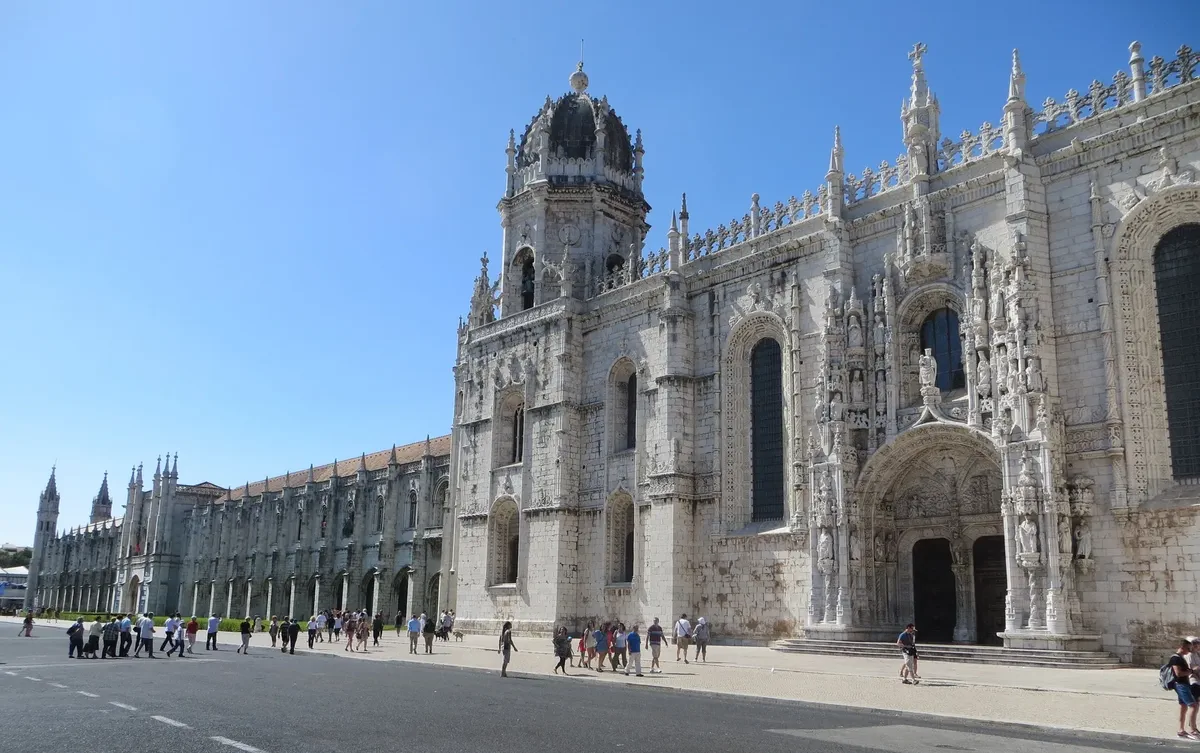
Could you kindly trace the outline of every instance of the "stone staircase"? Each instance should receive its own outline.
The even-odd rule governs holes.
[[[1124,667],[1113,654],[1101,651],[1071,651],[1039,649],[1004,648],[999,646],[918,643],[921,660],[1070,669],[1112,669]],[[899,660],[899,650],[893,643],[845,641],[793,638],[772,642],[770,648],[782,652]]]

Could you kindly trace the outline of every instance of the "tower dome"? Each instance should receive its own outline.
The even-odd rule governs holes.
[[[602,155],[604,167],[632,176],[635,171],[634,148],[627,129],[608,103],[607,98],[594,99],[587,91],[589,80],[581,62],[568,79],[572,90],[553,101],[549,98],[524,131],[516,155],[516,168],[521,169],[536,164],[543,149],[548,160],[561,161],[577,160],[588,161]],[[547,170],[547,175],[552,175],[555,171]],[[580,174],[577,170],[570,174]]]

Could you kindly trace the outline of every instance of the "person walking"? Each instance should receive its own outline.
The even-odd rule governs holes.
[[[69,639],[69,649],[68,658],[73,658],[82,659],[84,651],[84,636],[86,629],[83,624],[85,618],[79,617],[76,621],[69,626],[66,632]]]
[[[171,646],[174,642],[174,633],[180,623],[178,619],[178,614],[168,617],[164,625],[164,639],[162,644],[160,645],[159,650],[161,652]]]
[[[695,660],[699,662],[703,655],[703,660],[706,664],[706,651],[710,636],[710,629],[705,617],[699,617],[696,625],[693,631],[692,639],[696,649]]]
[[[317,640],[324,643],[325,639],[324,633],[327,622],[327,614],[323,611],[317,614],[316,619]]]
[[[103,623],[98,615],[90,627],[87,644],[85,648],[85,654],[88,658],[95,659],[100,648],[100,642],[103,631]]]
[[[308,648],[313,649],[318,630],[317,615],[313,614],[310,618],[307,624]]]
[[[240,625],[240,630],[241,644],[236,652],[244,655],[248,655],[248,648],[252,632],[252,625],[248,619],[243,619]]]
[[[125,614],[120,614],[120,643],[118,656],[122,658],[128,658],[130,645],[132,644],[132,634],[131,636],[132,621],[129,616]]]
[[[613,633],[612,666],[613,671],[617,671],[619,667],[628,669],[627,644],[627,632],[623,623],[618,623]]]
[[[395,617],[395,628],[397,637],[401,637],[406,626],[406,622],[403,611],[398,611]]]
[[[909,623],[898,637],[897,644],[901,650],[903,658],[903,663],[899,673],[903,684],[919,684],[920,678],[917,672],[918,662],[918,654],[916,646],[916,636],[917,630],[913,623]]]
[[[181,618],[178,618],[172,645],[166,655],[169,659],[177,650],[180,658],[184,658],[185,650],[185,642],[186,628]],[[194,642],[194,634],[191,636]]]
[[[593,632],[595,643],[595,647],[594,652],[597,659],[596,672],[604,672],[604,665],[608,652],[608,624],[606,623]]]
[[[154,659],[154,640],[154,616],[152,612],[148,612],[140,621],[139,639],[141,643],[141,647],[147,651],[148,658]]]
[[[433,644],[437,628],[436,623],[432,620],[425,620],[422,628],[425,644],[425,654],[433,654]]]
[[[566,668],[566,663],[571,656],[570,638],[565,627],[559,627],[556,632],[553,641],[554,654],[557,658],[558,662],[554,668],[554,673],[557,674],[561,668],[563,674],[567,675]]]
[[[277,647],[277,639],[279,631],[279,625],[277,616],[273,615],[268,629],[268,633],[270,637],[272,648]]]
[[[218,651],[217,641],[217,637],[220,624],[220,614],[214,614],[208,619],[207,628],[206,650]]]
[[[641,637],[638,631],[638,626],[635,622],[626,637],[626,644],[628,652],[628,661],[625,666],[625,674],[627,677],[630,673],[630,665],[632,665],[635,673],[638,678],[643,676],[641,664]]]
[[[596,630],[594,623],[589,622],[586,627],[583,648],[583,652],[585,656],[585,666],[589,669],[593,669],[592,662],[597,653]]]
[[[193,614],[186,626],[187,654],[194,654],[194,646],[197,639],[199,624],[197,618]]]
[[[18,634],[27,637],[31,637],[32,629],[34,622],[34,620],[32,612],[27,611],[22,623],[22,627]]]
[[[647,640],[650,646],[651,652],[651,662],[650,673],[662,673],[660,661],[661,648],[665,638],[664,631],[659,622],[659,618],[655,617],[652,624],[648,629],[647,634]]]
[[[340,613],[336,613],[333,623],[333,641],[340,641],[341,632],[344,625],[344,616]]]
[[[1197,728],[1197,712],[1200,707],[1193,691],[1191,680],[1193,675],[1188,663],[1187,656],[1192,651],[1192,642],[1184,640],[1179,645],[1176,653],[1170,657],[1164,669],[1170,668],[1174,679],[1169,682],[1168,689],[1175,689],[1179,705],[1179,722],[1178,737],[1193,740],[1200,740],[1200,732]]]
[[[517,650],[512,638],[512,625],[511,621],[507,621],[503,624],[499,642],[498,653],[502,653],[503,659],[501,674],[502,677],[508,677],[507,672],[507,667],[510,662],[511,656],[510,652]]]
[[[102,650],[101,659],[112,658],[117,658],[117,643],[120,633],[120,624],[118,619],[115,617],[103,626],[102,633],[103,648]]]
[[[410,654],[418,654],[417,648],[420,632],[420,622],[418,617],[415,613],[408,621],[407,626],[410,645]]]
[[[293,618],[288,626],[288,634],[289,654],[294,656],[295,647],[300,631],[300,625],[298,619]]]
[[[674,637],[677,650],[676,661],[680,661],[680,653],[682,650],[682,659],[685,664],[689,663],[687,658],[688,648],[690,644],[692,631],[691,625],[684,612],[674,626]]]
[[[378,646],[384,627],[382,613],[376,613],[373,619],[372,626],[373,646]]]
[[[260,615],[255,615],[254,619],[253,624],[252,632],[262,632],[263,626],[263,621]]]

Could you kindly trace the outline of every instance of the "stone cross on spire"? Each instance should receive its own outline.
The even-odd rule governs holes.
[[[910,101],[907,105],[912,108],[928,106],[928,89],[923,66],[923,57],[927,51],[927,46],[919,41],[908,54],[908,58],[912,61],[913,69]]]
[[[926,44],[922,42],[919,42],[914,45],[912,50],[908,53],[908,58],[913,61],[914,68],[920,68],[922,65],[922,59],[928,48]]]

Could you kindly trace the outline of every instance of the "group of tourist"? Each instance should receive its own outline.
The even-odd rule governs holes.
[[[637,622],[628,628],[621,621],[609,621],[598,625],[590,621],[576,644],[565,627],[558,628],[553,639],[554,652],[557,662],[553,672],[567,674],[567,665],[575,667],[574,646],[578,648],[579,667],[603,672],[607,661],[612,672],[622,671],[629,676],[631,668],[636,676],[643,676],[641,656],[642,636]],[[689,648],[695,646],[695,661],[707,661],[707,647],[711,636],[710,627],[704,617],[699,617],[694,627],[684,612],[675,623],[671,632],[671,638],[676,648],[676,661],[689,662]],[[662,673],[660,662],[662,647],[668,638],[657,616],[646,630],[645,639],[651,654],[650,673]],[[511,623],[505,623],[498,651],[505,652],[505,635],[509,634],[508,643],[511,644]]]
[[[155,632],[154,613],[148,612],[142,615],[120,614],[106,617],[97,615],[88,625],[86,617],[80,616],[67,628],[68,646],[68,658],[83,659],[130,658],[129,649],[133,648],[132,658],[140,658],[144,650],[147,658],[158,658],[155,654]],[[167,618],[162,626],[164,639],[158,649],[160,653],[165,650],[168,658],[178,653],[179,659],[193,652],[200,626],[199,620],[193,616],[186,623],[178,612]],[[208,638],[205,649],[217,650],[216,637],[220,622],[219,615],[212,615],[206,623]],[[248,652],[251,624],[247,619],[241,623],[242,643],[236,652],[244,654]],[[31,638],[34,621],[31,613],[26,613],[19,635]]]
[[[1179,706],[1179,721],[1177,737],[1200,742],[1200,730],[1197,726],[1197,714],[1200,709],[1200,637],[1190,636],[1179,642],[1176,652],[1160,670],[1160,680],[1164,689],[1175,690]]]

